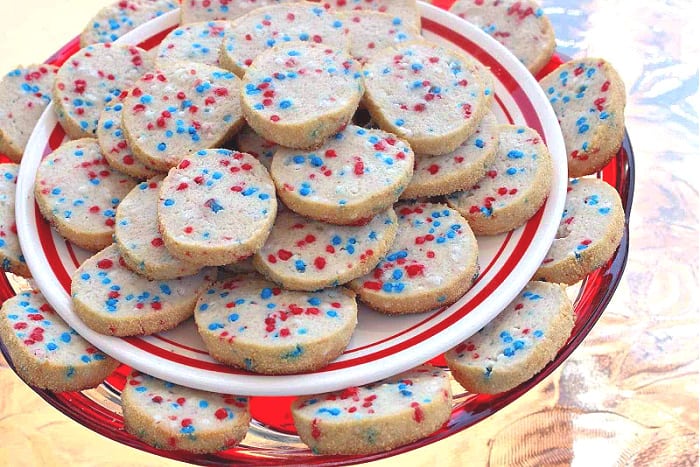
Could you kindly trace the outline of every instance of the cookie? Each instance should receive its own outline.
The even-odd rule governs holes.
[[[210,453],[232,448],[238,444],[246,436],[251,419],[247,397],[220,394],[187,388],[134,371],[127,379],[122,395],[122,406],[126,430],[146,443],[159,449],[170,450],[180,450],[197,453]]]
[[[137,47],[121,44],[91,44],[77,52],[61,66],[57,73],[56,80],[53,90],[53,99],[57,116],[62,127],[71,138],[75,139],[94,136],[102,110],[121,94],[123,90],[128,90],[144,73],[152,68],[152,64],[145,51]]]
[[[196,22],[218,20],[233,20],[248,13],[253,10],[265,6],[297,0],[183,0],[181,7],[181,24],[186,24]]]
[[[546,146],[536,131],[530,128],[521,126],[504,125],[499,127],[498,148],[495,160],[488,170],[486,176],[470,189],[449,195],[446,200],[450,206],[460,212],[467,220],[476,235],[494,235],[516,229],[527,222],[541,207],[550,191],[553,175],[551,156]]]
[[[375,11],[388,14],[392,16],[401,18],[404,23],[418,30],[421,28],[421,18],[419,9],[416,0],[332,0],[321,2],[326,9],[332,12],[353,11],[361,11],[366,10],[371,11]]]
[[[612,65],[600,58],[583,58],[563,64],[542,79],[540,83],[553,108],[561,126],[567,152],[569,177],[573,178],[595,173],[604,167],[615,156],[621,145],[624,135],[624,110],[626,101],[625,86],[621,78]]]
[[[84,47],[90,44],[112,42],[139,26],[163,14],[178,8],[178,0],[119,0],[102,8],[88,23],[80,35],[80,46]]]
[[[362,455],[387,451],[423,438],[438,430],[450,417],[452,409],[452,397],[449,379],[445,371],[431,366],[422,366],[378,382],[358,387],[351,387],[341,391],[298,398],[292,405],[292,415],[296,429],[303,442],[309,446],[314,453],[330,455]]]
[[[489,111],[484,116],[473,134],[456,150],[445,155],[437,156],[416,155],[413,178],[401,195],[401,199],[411,199],[444,195],[470,188],[486,175],[488,169],[495,159],[498,143],[498,132],[499,126],[494,115]]]
[[[421,39],[420,31],[412,24],[404,24],[403,18],[373,11],[366,10],[340,13],[336,14],[344,24],[350,38],[350,54],[363,65],[371,56],[389,46]]]
[[[162,184],[158,206],[158,223],[165,245],[173,256],[198,265],[221,266],[239,261],[253,254],[261,248],[270,233],[277,211],[277,203],[274,186],[267,171],[256,159],[249,155],[224,149],[199,151],[183,160],[176,168],[172,169]]]
[[[479,27],[503,45],[534,74],[540,71],[550,61],[555,49],[555,34],[551,23],[537,3],[531,0],[459,0],[450,7],[451,12]]]
[[[343,22],[336,16],[326,12],[321,6],[306,2],[298,2],[269,6],[257,9],[235,21],[222,43],[220,57],[222,66],[242,77],[253,62],[262,52],[276,45],[292,41],[306,41],[323,45],[331,48],[349,50],[349,38]]]
[[[542,282],[530,282],[520,294],[494,319],[477,333],[445,354],[446,360],[454,378],[469,391],[475,393],[495,394],[509,390],[524,382],[543,369],[556,355],[566,342],[574,326],[573,306],[568,298],[564,286]]]
[[[285,148],[279,148],[274,155],[271,171],[280,199],[290,208],[299,214],[329,223],[344,225],[361,225],[393,204],[410,181],[413,173],[414,155],[408,144],[389,133],[379,130],[369,130],[349,124],[342,132],[331,138],[317,150],[308,152]]]
[[[489,109],[492,99],[492,78],[489,72],[460,51],[424,41],[417,41],[386,48],[372,57],[363,67],[366,92],[363,101],[375,122],[383,129],[404,138],[417,154],[440,155],[454,151],[475,131],[478,124]]]
[[[90,328],[102,334],[118,336],[148,335],[172,329],[186,319],[192,316],[195,303],[202,292],[208,288],[216,273],[215,269],[206,269],[194,276],[167,281],[152,281],[128,269],[116,245],[111,245],[84,262],[72,275],[71,294],[74,311]]]
[[[237,149],[241,152],[247,153],[251,155],[264,165],[266,169],[270,170],[274,153],[279,147],[276,143],[269,141],[258,135],[253,129],[246,125],[235,137]]]
[[[363,80],[359,65],[345,51],[305,42],[284,43],[266,51],[257,57],[244,76],[241,91],[241,101],[244,115],[249,125],[260,135],[268,140],[287,147],[306,149],[319,147],[328,138],[344,128],[356,110],[364,91]]]
[[[24,291],[5,301],[0,312],[0,338],[8,351],[14,367],[18,374],[30,385],[57,392],[89,389],[97,386],[119,366],[118,362],[101,352],[86,341],[64,322],[38,291]]]
[[[53,86],[58,68],[51,65],[40,64],[17,68],[4,76],[0,82],[0,152],[15,162],[20,162],[28,140],[39,118],[51,100],[51,90]]]
[[[252,372],[266,374],[287,374],[313,370],[321,368],[340,355],[347,346],[357,323],[357,306],[354,292],[344,288],[327,289],[316,292],[297,292],[280,289],[276,284],[254,276],[242,276],[226,282],[217,283],[199,298],[195,311],[195,320],[200,334],[212,357],[224,363],[236,366]]]
[[[240,82],[233,73],[207,64],[183,64],[145,75],[136,82],[132,91],[125,101],[122,122],[126,137],[136,157],[149,167],[157,170],[166,171],[177,165],[183,157],[200,150],[215,147],[228,140],[241,128],[244,123],[238,98]]]
[[[465,219],[456,211],[442,204],[422,203],[400,203],[394,207],[398,215],[398,233],[389,253],[371,273],[350,282],[349,286],[358,293],[358,297],[370,307],[387,314],[403,314],[424,312],[438,307],[451,305],[468,291],[478,273],[478,247],[475,237]]]
[[[156,68],[161,68],[181,62],[190,63],[201,63],[215,66],[219,66],[219,50],[225,34],[231,27],[231,23],[227,21],[210,21],[186,24],[170,32],[162,41],[158,47],[155,60]]]
[[[32,277],[20,246],[17,230],[15,214],[15,207],[17,176],[19,171],[19,165],[12,163],[4,163],[0,165],[0,251],[1,271],[10,272],[28,278]]]
[[[557,283],[574,284],[591,272],[607,263],[614,254],[620,244],[624,232],[625,218],[624,211],[619,195],[615,189],[602,180],[585,178],[570,180],[564,211],[556,237],[542,264],[535,274],[536,278]]]
[[[111,244],[114,231],[116,209],[121,201],[137,183],[135,180],[111,168],[102,154],[96,139],[86,138],[78,140],[66,142],[42,160],[37,171],[34,193],[36,201],[42,214],[61,235],[76,245],[91,251],[97,251]]]

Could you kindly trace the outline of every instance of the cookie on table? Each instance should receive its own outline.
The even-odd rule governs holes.
[[[266,169],[270,170],[274,153],[280,147],[275,143],[267,140],[256,133],[253,129],[246,125],[242,130],[238,132],[235,138],[237,149],[241,152],[247,153],[251,155],[264,165]]]
[[[347,29],[350,41],[350,55],[363,64],[374,54],[389,46],[421,39],[420,30],[412,24],[404,24],[403,18],[373,11],[363,10],[364,11],[343,12],[337,14]]]
[[[261,248],[270,233],[277,213],[277,202],[274,186],[266,169],[253,157],[248,154],[223,149],[201,150],[186,158],[175,168],[171,170],[162,184],[158,206],[158,226],[168,251],[175,257],[198,265],[221,266],[242,260],[253,254]]]
[[[24,291],[5,301],[0,312],[0,339],[8,350],[13,364],[18,373],[25,381],[33,386],[58,392],[67,391],[77,391],[96,387],[119,366],[119,362],[101,352],[86,341],[64,322],[38,291]]]
[[[330,223],[344,225],[360,225],[367,222],[374,216],[391,206],[409,183],[413,174],[414,156],[409,144],[382,130],[366,129],[349,124],[344,130],[329,139],[316,151],[303,151],[280,147],[274,155],[271,170],[271,175],[277,187],[278,196],[290,209],[304,216]]]
[[[397,236],[389,253],[372,272],[349,283],[350,287],[357,292],[359,298],[370,307],[387,314],[401,314],[418,313],[453,304],[470,289],[478,273],[478,244],[466,220],[456,211],[442,204],[403,202],[395,206],[399,221]]]
[[[451,12],[481,28],[485,32],[494,38],[515,55],[517,59],[525,65],[532,74],[539,72],[552,58],[556,44],[554,30],[549,20],[535,1],[529,0],[459,0],[450,7]]]
[[[179,27],[169,33],[162,41],[158,47],[155,58],[156,69],[181,62],[190,63],[201,63],[214,66],[219,66],[219,50],[225,34],[231,27],[231,23],[227,21],[210,21],[187,24]]]
[[[391,132],[408,141],[414,151],[419,154],[435,155],[446,154],[455,150],[476,130],[478,124],[489,109],[492,99],[492,77],[489,71],[461,52],[425,41],[417,41],[386,48],[372,57],[363,67],[366,92],[363,101],[375,122],[384,130]]]
[[[447,373],[441,369],[425,365],[375,383],[324,394],[300,397],[292,405],[292,414],[296,429],[303,442],[309,446],[314,453],[332,455],[361,455],[387,451],[423,438],[438,430],[450,417],[452,409],[452,395]]]
[[[0,79],[0,153],[5,155],[14,162],[20,162],[29,137],[41,115],[51,100],[51,93],[58,68],[52,65],[39,64],[20,67],[11,71]]]
[[[624,135],[624,110],[626,101],[625,86],[620,76],[611,64],[600,58],[582,58],[565,63],[540,80],[540,84],[549,100],[559,121],[564,138],[568,159],[569,178],[574,178],[595,173],[604,167],[615,155],[621,146]]]
[[[139,372],[134,372],[128,377],[121,396],[125,427],[127,431],[146,443],[159,449],[170,450],[181,450],[197,453],[210,453],[232,448],[238,444],[246,436],[251,419],[247,397],[220,394],[192,389],[170,383]]]
[[[161,15],[179,7],[178,0],[119,0],[102,8],[88,23],[80,35],[80,46],[84,47],[90,44],[112,42],[139,26]]]
[[[318,5],[308,2],[296,2],[259,8],[236,20],[229,31],[227,31],[220,50],[221,66],[230,70],[242,77],[258,55],[270,48],[291,41],[302,41],[320,44],[336,49],[349,50],[350,42],[344,23],[336,16],[327,12]]]
[[[526,223],[544,204],[552,185],[553,171],[551,156],[546,146],[536,131],[524,126],[503,125],[499,127],[499,143],[495,160],[488,170],[485,177],[470,189],[452,194],[447,197],[448,204],[464,216],[476,235],[494,235],[516,229]]]
[[[262,374],[287,374],[315,370],[323,367],[342,354],[349,342],[357,323],[357,305],[354,292],[341,287],[313,292],[286,291],[274,284],[255,275],[241,276],[225,282],[218,282],[200,297],[195,309],[195,320],[200,334],[212,357],[224,363]]]
[[[171,329],[183,321],[192,316],[195,304],[199,296],[215,278],[216,270],[207,268],[194,276],[166,281],[152,281],[130,270],[119,254],[117,245],[111,245],[84,262],[72,275],[71,294],[74,311],[90,328],[105,335],[122,336],[148,335]]]
[[[416,155],[413,178],[401,195],[401,199],[411,199],[444,195],[470,188],[486,175],[488,169],[494,161],[498,147],[498,137],[499,125],[493,113],[489,112],[484,116],[473,134],[456,150],[445,155],[437,156]]]
[[[364,92],[363,78],[359,65],[346,51],[327,47],[322,44],[303,42],[294,42],[279,45],[264,52],[256,58],[245,74],[241,88],[241,102],[245,118],[254,131],[266,139],[290,148],[310,149],[319,147],[329,137],[342,130],[352,117]]]
[[[494,319],[481,330],[445,354],[446,360],[454,378],[467,390],[474,393],[495,394],[509,390],[524,382],[543,369],[547,363],[553,360],[568,339],[574,326],[573,307],[562,285],[543,282],[530,282],[520,294]]]
[[[416,0],[334,0],[326,1],[320,0],[326,10],[333,12],[354,11],[375,11],[401,18],[404,23],[420,31],[421,25],[421,18],[419,9]]]
[[[122,122],[126,137],[136,157],[147,166],[155,170],[166,171],[175,166],[186,156],[197,151],[218,146],[232,137],[244,124],[238,97],[240,80],[232,73],[217,67],[197,63],[182,64],[146,74],[137,81],[124,103]]]
[[[127,90],[146,72],[152,68],[152,63],[145,50],[130,45],[106,43],[89,45],[78,51],[59,68],[53,90],[53,99],[57,116],[62,127],[71,138],[75,139],[94,136],[102,109],[120,96],[123,90]]]
[[[20,246],[17,231],[15,212],[15,207],[17,176],[19,171],[19,165],[12,163],[2,163],[0,169],[0,270],[17,274],[26,278],[30,278],[31,274]]]
[[[231,21],[250,12],[255,9],[265,6],[288,2],[297,0],[183,0],[180,11],[181,15],[181,24],[186,24],[196,22],[218,20],[227,20]]]
[[[117,206],[136,184],[135,180],[111,168],[101,153],[97,140],[92,138],[85,138],[66,142],[42,160],[37,171],[34,194],[41,213],[61,235],[76,245],[91,251],[97,251],[111,244],[114,231],[116,210]]]
[[[589,273],[602,266],[610,260],[619,246],[624,233],[625,215],[620,196],[614,188],[602,180],[585,178],[570,180],[564,210],[556,237],[542,264],[535,274],[535,278],[550,282],[563,283],[570,285],[582,280]]]

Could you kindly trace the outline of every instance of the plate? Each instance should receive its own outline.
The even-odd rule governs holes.
[[[29,140],[18,178],[16,213],[20,242],[36,283],[59,314],[80,334],[94,345],[123,363],[151,375],[183,385],[210,391],[262,396],[298,395],[329,391],[367,383],[398,373],[436,357],[482,328],[510,302],[532,276],[544,257],[555,235],[564,205],[567,179],[566,158],[562,136],[555,116],[544,94],[532,76],[506,49],[480,30],[455,16],[431,5],[421,4],[422,24],[426,39],[462,49],[491,70],[495,77],[493,110],[499,121],[527,125],[538,131],[549,147],[554,163],[554,177],[552,189],[543,208],[522,228],[504,235],[478,239],[481,273],[473,288],[454,305],[424,314],[409,316],[385,316],[360,306],[358,327],[345,353],[325,368],[315,372],[296,375],[276,376],[257,375],[219,364],[210,358],[191,319],[169,332],[147,337],[116,338],[96,333],[86,326],[73,311],[70,298],[70,276],[90,254],[68,243],[57,234],[42,217],[34,201],[33,192],[36,170],[42,158],[67,139],[50,106],[42,117]],[[121,41],[142,46],[147,49],[154,47],[179,21],[178,11],[172,11],[125,35]],[[51,62],[59,65],[79,48],[74,41],[59,52]]]

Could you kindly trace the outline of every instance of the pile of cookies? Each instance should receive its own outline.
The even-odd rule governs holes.
[[[44,158],[36,176],[35,196],[42,215],[70,242],[95,252],[72,276],[71,296],[76,314],[94,331],[113,336],[146,335],[171,329],[192,316],[213,359],[260,374],[286,374],[317,370],[344,353],[357,324],[357,299],[385,314],[421,313],[454,303],[468,291],[479,273],[477,236],[505,233],[523,225],[543,206],[552,184],[552,160],[539,134],[526,126],[500,125],[491,111],[494,79],[489,70],[462,52],[421,39],[416,1],[287,2],[283,1],[182,1],[180,27],[172,31],[153,52],[111,42],[131,28],[178,6],[169,0],[122,1],[99,12],[80,37],[84,47],[59,68],[42,65],[12,71],[0,84],[0,150],[19,163],[31,128],[52,98],[60,123],[72,139]],[[612,258],[622,236],[624,215],[617,191],[594,178],[571,181],[564,214],[555,242],[534,279],[517,299],[483,330],[445,355],[455,378],[471,392],[503,392],[530,378],[555,356],[573,329],[573,309],[560,284],[573,284]],[[292,409],[300,438],[317,453],[354,454],[387,450],[431,434],[450,417],[451,395],[445,371],[421,367],[382,382],[296,401]],[[160,448],[209,452],[235,446],[245,435],[250,418],[246,398],[193,391],[134,372],[123,394],[126,428],[147,442]],[[594,174],[615,155],[623,135],[624,85],[610,65],[598,58],[568,62],[541,81],[563,127],[571,176]],[[6,302],[0,320],[1,334],[21,375],[33,384],[55,390],[75,390],[97,384],[117,365],[69,329],[37,292]],[[534,73],[551,59],[555,39],[545,16],[528,2],[457,2],[452,9],[492,33],[509,28],[506,43]],[[3,164],[0,246],[4,270],[29,275],[13,229],[17,164]],[[535,31],[540,45],[519,49],[517,38]],[[155,427],[155,420],[166,415],[172,423]],[[370,125],[358,122],[363,110],[371,117]]]

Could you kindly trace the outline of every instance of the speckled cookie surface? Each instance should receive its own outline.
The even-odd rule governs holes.
[[[558,118],[564,137],[568,159],[569,177],[573,178],[595,173],[606,165],[618,151],[624,135],[624,111],[626,100],[624,83],[614,68],[605,60],[597,58],[585,58],[565,63],[545,77],[540,82]]]
[[[17,231],[15,212],[15,208],[17,175],[19,171],[19,165],[12,163],[0,164],[0,268],[2,271],[9,272],[20,275],[24,277],[31,277],[31,273],[28,267],[20,246]]]
[[[349,34],[351,55],[363,65],[371,56],[389,46],[409,41],[421,39],[420,31],[412,24],[405,24],[402,17],[366,10],[364,11],[343,12],[337,14],[343,23]]]
[[[553,171],[550,153],[539,135],[532,129],[525,127],[504,125],[499,128],[499,144],[495,160],[488,170],[485,177],[468,190],[452,194],[447,198],[448,204],[465,216],[476,235],[493,235],[515,229],[526,223],[541,207],[549,193],[552,183]]]
[[[309,446],[313,452],[321,454],[367,454],[387,451],[427,436],[442,426],[449,418],[452,407],[452,398],[448,376],[443,370],[429,366],[421,366],[379,382],[330,393],[301,397],[292,404],[292,413],[296,429],[303,442]]]
[[[225,34],[231,27],[231,23],[227,21],[210,21],[186,24],[170,32],[162,41],[157,50],[155,58],[156,68],[162,68],[179,62],[192,63],[201,63],[215,66],[219,66],[219,50]]]
[[[130,31],[152,19],[179,7],[178,0],[119,0],[102,8],[88,23],[80,36],[81,47],[94,43],[113,42]]]
[[[116,369],[119,363],[98,350],[69,327],[37,291],[25,291],[5,301],[0,312],[0,338],[9,352],[15,368],[25,381],[34,386],[55,391],[75,391],[92,388],[99,384]]]
[[[388,314],[418,313],[454,303],[470,288],[478,272],[478,248],[476,240],[466,220],[456,211],[442,204],[422,203],[401,203],[395,206],[399,221],[397,236],[388,254],[372,272],[350,283],[350,287],[358,293],[359,298],[372,308]]]
[[[235,137],[237,148],[240,152],[248,153],[254,157],[266,167],[266,169],[270,170],[274,154],[279,146],[275,143],[267,140],[256,133],[253,129],[246,125]]]
[[[277,285],[253,275],[217,283],[202,296],[196,305],[195,320],[200,333],[211,355],[218,360],[258,373],[271,374],[288,374],[321,368],[337,357],[345,350],[357,323],[357,306],[354,292],[344,288],[327,289],[316,292],[298,292],[281,290]]]
[[[393,16],[402,18],[404,23],[420,30],[421,24],[421,19],[420,14],[416,0],[331,0],[321,2],[326,9],[332,12],[351,11],[360,11],[364,10],[381,12]]]
[[[470,392],[495,394],[508,390],[529,379],[553,359],[569,337],[574,325],[573,308],[564,288],[560,285],[543,282],[530,282],[520,294],[494,319],[476,334],[445,354],[447,362],[456,380]]]
[[[65,143],[42,160],[37,172],[34,194],[41,213],[63,237],[83,248],[94,251],[101,249],[112,243],[112,236],[114,232],[116,209],[121,201],[137,183],[135,180],[111,168],[101,153],[96,139],[86,138]]]
[[[217,20],[234,20],[239,17],[244,15],[255,9],[265,6],[288,2],[297,0],[183,0],[181,7],[181,23],[184,24],[195,22]]]
[[[183,64],[145,75],[136,82],[129,96],[125,101],[122,122],[125,133],[136,157],[150,168],[166,171],[177,165],[182,158],[198,150],[212,148],[229,139],[242,127],[243,121],[238,96],[240,80],[232,73],[214,66],[193,63],[188,65]]]
[[[140,439],[149,444],[160,449],[171,450],[181,450],[199,453],[208,453],[232,448],[246,436],[251,418],[249,412],[248,399],[244,397],[207,392],[183,387],[134,371],[128,378],[122,396],[125,428]]]
[[[248,123],[258,134],[271,141],[292,148],[317,148],[329,137],[341,130],[349,121],[357,108],[364,91],[362,75],[359,65],[344,51],[306,42],[295,42],[279,45],[259,55],[244,76],[241,91],[241,101],[244,115]]]
[[[195,303],[198,297],[209,285],[215,277],[216,270],[207,268],[195,276],[167,281],[151,281],[127,268],[116,245],[111,245],[84,262],[72,275],[71,294],[75,313],[92,329],[103,334],[118,336],[147,335],[171,329],[192,315]]]
[[[475,131],[478,124],[489,108],[492,100],[492,78],[489,72],[463,53],[425,41],[418,41],[387,48],[373,56],[364,66],[366,93],[363,99],[374,121],[383,129],[406,139],[416,153],[434,155],[445,154],[455,150]]]
[[[291,209],[305,216],[331,223],[348,225],[365,223],[373,216],[391,206],[408,184],[413,173],[414,154],[405,142],[386,132],[349,125],[345,130],[330,138],[325,144],[315,151],[307,152],[279,147],[273,158],[271,173],[281,199]]]

